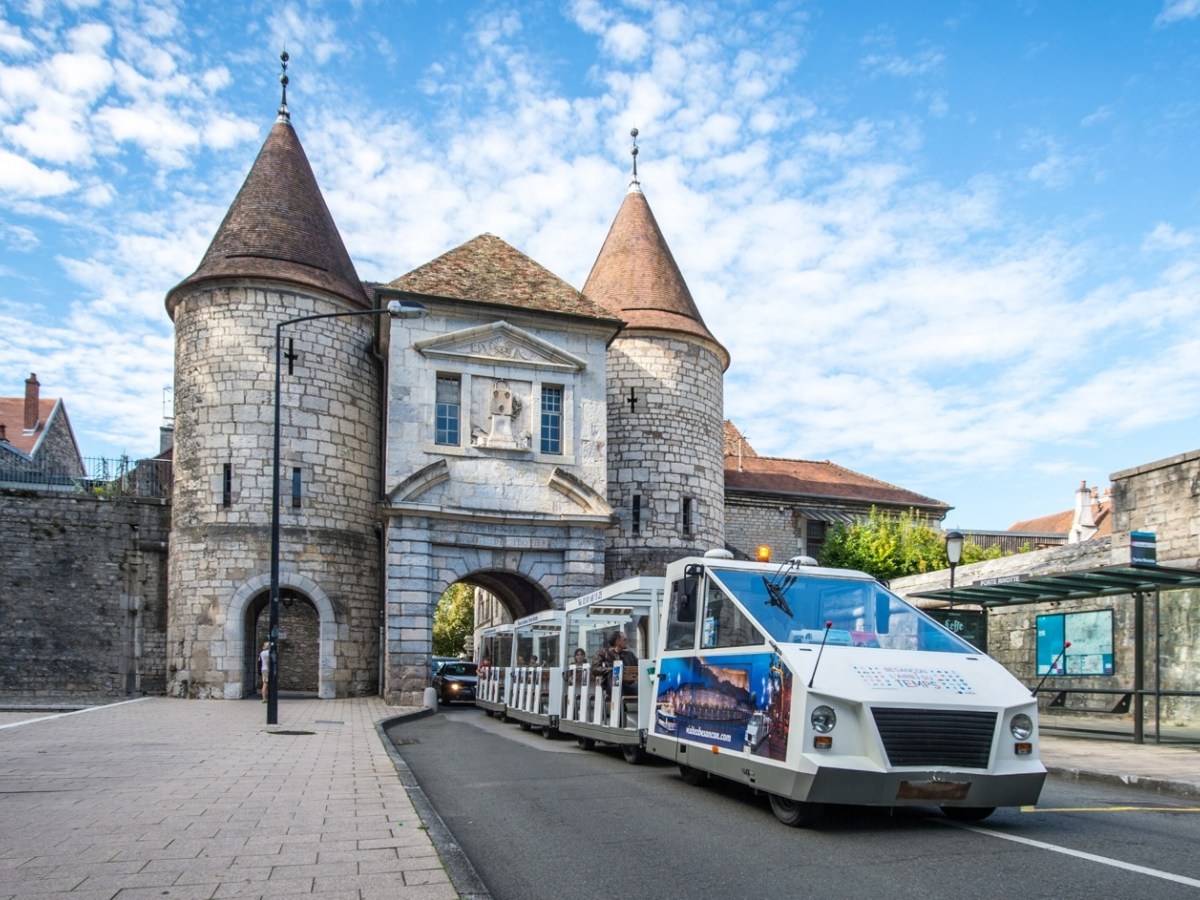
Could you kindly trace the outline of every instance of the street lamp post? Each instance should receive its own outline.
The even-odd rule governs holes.
[[[952,593],[954,586],[955,570],[961,560],[964,541],[963,533],[956,531],[950,531],[945,534],[945,544],[950,573],[950,580],[949,585]],[[951,596],[950,607],[953,608],[953,596]]]
[[[393,318],[420,318],[428,313],[427,307],[415,301],[390,300],[385,308],[309,315],[281,321],[276,325],[272,478],[269,613],[269,657],[267,711],[267,725],[278,725],[278,645],[280,594],[279,581],[280,559],[280,531],[279,510],[280,496],[281,410],[282,332],[285,327],[315,320],[385,314]]]

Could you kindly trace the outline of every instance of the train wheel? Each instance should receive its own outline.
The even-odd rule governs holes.
[[[584,737],[577,737],[577,744],[579,748],[589,752],[595,748],[595,742],[593,739]]]
[[[974,822],[983,820],[989,816],[995,811],[995,807],[942,807],[941,809],[945,816],[953,821],[966,822]]]
[[[694,786],[699,784],[704,780],[705,774],[703,771],[683,764],[679,764],[680,778],[686,784]]]
[[[519,723],[521,730],[526,731],[530,731],[532,727],[531,723],[523,721]]]
[[[631,765],[640,765],[645,759],[645,752],[639,745],[623,745],[622,750],[623,756],[626,762]]]
[[[485,710],[485,715],[490,718],[494,717],[495,713],[493,710]]]
[[[542,732],[543,739],[551,740],[557,737],[559,733],[557,730],[548,725],[543,727]]]
[[[770,802],[773,813],[783,824],[793,827],[807,827],[816,823],[822,817],[825,807],[821,804],[798,801],[771,793]]]

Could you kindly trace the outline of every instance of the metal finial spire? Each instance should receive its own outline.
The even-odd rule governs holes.
[[[286,50],[280,53],[281,69],[281,73],[279,78],[282,89],[282,97],[280,106],[278,112],[278,121],[283,122],[290,122],[290,115],[287,104],[287,87],[289,79],[286,73],[289,59],[289,55]]]
[[[633,140],[633,145],[631,150],[632,160],[632,179],[631,184],[639,184],[637,172],[637,158],[638,152],[637,139],[639,132],[636,127],[631,129],[630,133]]]

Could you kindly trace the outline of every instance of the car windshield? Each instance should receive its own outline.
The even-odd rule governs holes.
[[[475,676],[477,673],[477,666],[473,663],[447,663],[440,669],[439,674],[446,676]]]
[[[949,632],[939,624],[873,580],[816,576],[782,565],[777,573],[763,575],[762,571],[714,568],[709,570],[721,588],[740,603],[766,633],[778,643],[828,644],[876,649],[913,650],[953,653],[980,653],[978,649]]]

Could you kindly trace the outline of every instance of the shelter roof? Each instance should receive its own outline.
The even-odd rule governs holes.
[[[1136,565],[1128,564],[1053,574],[1006,576],[1002,578],[987,579],[968,585],[951,588],[913,592],[909,597],[947,601],[957,604],[977,604],[985,608],[1150,592],[1162,590],[1200,587],[1200,570],[1182,569],[1153,565]]]

